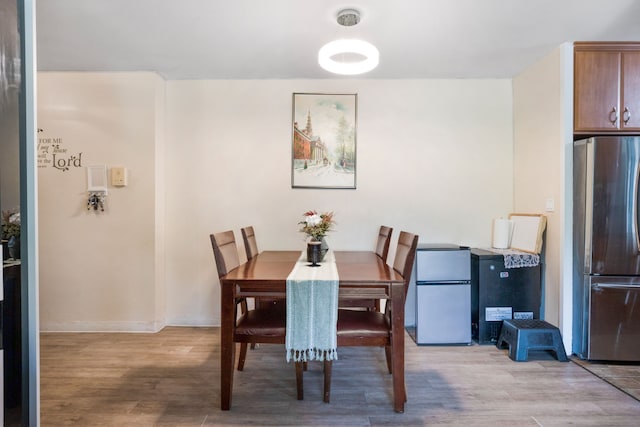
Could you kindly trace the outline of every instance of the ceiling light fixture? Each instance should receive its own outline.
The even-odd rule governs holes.
[[[322,68],[333,73],[345,75],[355,75],[365,73],[375,68],[379,62],[379,53],[376,47],[369,43],[358,39],[340,39],[326,44],[320,50],[318,54],[318,62]],[[342,26],[349,27],[356,25],[360,22],[360,15],[358,11],[351,9],[346,9],[339,12],[337,16],[337,23]]]

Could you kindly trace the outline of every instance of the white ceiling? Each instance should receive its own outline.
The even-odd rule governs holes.
[[[634,0],[239,0],[36,0],[37,59],[39,71],[155,71],[167,79],[216,79],[337,78],[317,66],[317,52],[322,45],[337,38],[361,38],[375,44],[380,52],[380,66],[360,78],[498,78],[513,77],[564,42],[580,40],[640,40],[640,0]],[[361,10],[361,24],[348,28],[339,26],[335,20],[336,12],[347,7]]]

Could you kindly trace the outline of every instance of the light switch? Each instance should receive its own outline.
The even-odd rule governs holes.
[[[555,210],[555,203],[553,198],[547,198],[545,202],[545,210],[548,212],[554,212]]]
[[[111,185],[116,186],[127,186],[127,169],[123,167],[112,167],[111,170]]]

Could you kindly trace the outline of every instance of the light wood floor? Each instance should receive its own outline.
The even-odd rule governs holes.
[[[219,410],[219,328],[169,328],[156,334],[46,333],[41,334],[41,425],[46,426],[167,426],[265,425],[354,426],[393,425],[565,426],[570,424],[585,426],[638,426],[640,422],[640,403],[573,362],[561,363],[545,352],[534,354],[528,362],[512,362],[505,351],[491,346],[418,346],[406,335],[406,373],[408,400],[403,414],[393,413],[391,398],[391,376],[386,374],[384,350],[376,348],[339,348],[339,361],[334,362],[331,404],[322,404],[322,374],[320,363],[311,363],[305,377],[305,401],[296,401],[294,367],[285,362],[283,346],[263,345],[249,353],[244,371],[235,374],[232,411]]]

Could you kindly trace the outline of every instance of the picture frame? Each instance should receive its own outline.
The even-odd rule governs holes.
[[[91,166],[87,166],[87,192],[107,192],[107,176],[106,165],[93,165]]]
[[[292,106],[292,127],[291,182],[292,188],[356,189],[357,156],[357,94],[317,93],[293,93]]]

